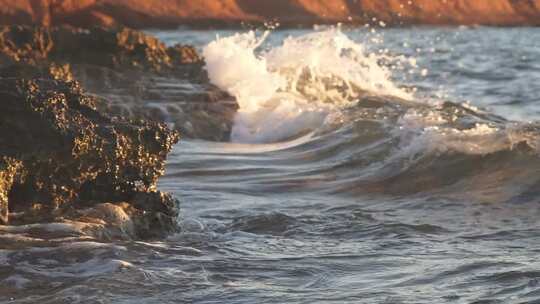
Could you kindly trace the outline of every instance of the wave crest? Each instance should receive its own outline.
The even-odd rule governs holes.
[[[237,98],[240,107],[232,133],[232,141],[256,143],[282,141],[316,129],[323,125],[329,115],[356,102],[360,96],[367,94],[388,95],[406,99],[412,98],[412,94],[398,87],[391,79],[391,69],[380,62],[396,61],[403,58],[391,58],[384,54],[368,53],[362,45],[353,41],[338,29],[334,28],[297,37],[288,37],[282,45],[265,51],[258,51],[270,33],[266,32],[259,37],[254,31],[215,40],[205,47],[203,53],[211,82]]]

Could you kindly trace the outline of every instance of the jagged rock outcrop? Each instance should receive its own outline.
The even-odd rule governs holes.
[[[96,28],[86,30],[63,27],[54,28],[17,26],[7,26],[0,29],[0,75],[16,77],[30,77],[51,75],[55,78],[67,80],[78,79],[87,91],[100,97],[99,108],[111,114],[133,118],[140,118],[169,123],[171,127],[178,130],[186,137],[194,137],[215,140],[224,140],[228,138],[237,106],[233,98],[209,83],[202,60],[193,47],[180,45],[168,47],[157,39],[141,32],[124,28],[119,30]]]
[[[0,0],[0,24],[72,25],[79,27],[87,27],[97,25],[110,27],[125,26],[140,28],[153,28],[176,27],[180,25],[191,25],[209,27],[216,27],[247,22],[259,23],[276,20],[287,26],[342,22],[379,24],[380,20],[390,25],[413,24],[428,24],[449,25],[470,24],[497,25],[540,25],[540,0],[331,0],[196,0],[18,0]]]
[[[156,183],[159,176],[163,174],[166,156],[178,139],[178,134],[170,130],[163,124],[109,117],[96,110],[96,99],[86,94],[77,82],[67,82],[62,80],[44,79],[0,78],[0,223],[21,224],[46,221],[79,220],[83,221],[100,210],[107,209],[110,214],[116,214],[115,220],[107,223],[106,218],[98,218],[106,225],[118,224],[119,214],[123,214],[122,221],[132,223],[127,235],[135,237],[155,237],[175,230],[178,207],[175,199],[156,190]]]
[[[88,30],[66,27],[6,26],[0,28],[0,224],[22,224],[42,222],[64,222],[83,223],[87,232],[102,238],[126,237],[145,238],[160,236],[177,229],[178,203],[172,196],[156,191],[157,178],[162,175],[167,154],[178,140],[178,133],[169,128],[180,130],[183,136],[223,140],[228,138],[237,104],[231,97],[210,84],[203,68],[203,62],[193,47],[180,45],[168,47],[157,39],[141,32],[123,28],[118,30],[95,28]]]

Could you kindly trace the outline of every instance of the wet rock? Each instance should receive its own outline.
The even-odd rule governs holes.
[[[74,76],[72,75],[71,68],[69,64],[65,64],[59,65],[52,63],[48,65],[35,65],[24,63],[16,64],[2,67],[0,65],[0,78],[24,78],[28,79],[35,78],[39,78],[61,80],[70,81],[74,80]]]
[[[237,104],[230,96],[209,84],[202,60],[193,47],[178,45],[169,48],[153,37],[129,29],[111,30],[7,26],[0,29],[0,224],[19,224],[61,221],[91,223],[87,225],[94,235],[107,238],[122,236],[150,238],[175,230],[179,203],[172,197],[156,190],[157,179],[163,172],[165,157],[179,136],[168,127],[181,130],[184,136],[220,140],[228,139]]]
[[[168,54],[172,59],[172,61],[177,63],[186,64],[200,63],[204,60],[199,55],[196,50],[193,46],[177,44],[168,49]]]
[[[160,218],[161,226],[135,225],[134,235],[148,237],[157,236],[176,229],[175,221],[178,214],[177,202],[169,196],[158,192],[156,186],[158,177],[163,174],[166,156],[178,139],[178,134],[170,130],[164,124],[118,118],[112,118],[97,111],[95,98],[85,93],[77,82],[67,82],[63,80],[45,79],[0,78],[0,197],[0,210],[3,214],[2,221],[17,224],[58,220],[64,218],[76,218],[82,216],[78,211],[106,203],[116,205],[125,210],[126,214],[135,216],[133,221],[146,222]]]
[[[169,53],[173,54],[177,53],[178,57],[182,59],[183,47],[169,49],[157,39],[141,32],[125,28],[120,30],[109,30],[101,28],[94,28],[90,30],[77,29],[66,27],[51,28],[45,27],[11,26],[0,27],[0,48],[4,62],[22,62],[34,64],[59,61],[63,62],[87,64],[115,68],[124,68],[131,67],[158,71],[172,66],[172,61]]]
[[[88,92],[102,97],[96,105],[102,110],[114,115],[164,122],[180,131],[185,131],[182,136],[216,140],[228,140],[234,116],[238,106],[232,97],[209,83],[202,59],[193,47],[182,45],[167,47],[161,41],[144,33],[128,29],[111,30],[100,28],[86,30],[63,27],[57,28],[7,26],[0,29],[0,77],[49,77],[66,80],[78,80]],[[181,128],[185,123],[177,124],[181,117],[194,128],[189,132]],[[193,113],[204,111],[210,121],[200,121]],[[182,117],[177,116],[178,110],[183,113]]]
[[[14,159],[6,157],[0,157],[0,224],[6,224],[8,221],[9,212],[8,205],[8,197],[10,192],[13,185],[15,176],[21,165],[21,163]]]
[[[79,222],[94,224],[87,226],[85,233],[100,239],[113,239],[129,237],[146,239],[156,237],[156,232],[163,231],[170,231],[170,227],[176,227],[176,220],[172,217],[160,212],[148,212],[143,209],[136,208],[131,202],[119,202],[117,203],[107,203],[97,204],[91,207],[75,210],[73,216]]]

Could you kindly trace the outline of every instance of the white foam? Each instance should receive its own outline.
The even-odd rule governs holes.
[[[392,70],[427,75],[427,70],[418,70],[416,59],[400,55],[391,56],[387,50],[371,53],[366,50],[365,46],[350,39],[337,28],[329,28],[297,37],[289,37],[279,46],[263,51],[259,49],[270,33],[266,32],[258,36],[254,31],[217,39],[206,46],[203,52],[211,82],[236,97],[240,107],[235,119],[231,137],[233,141],[247,143],[272,143],[297,138],[305,134],[315,134],[323,126],[339,121],[341,110],[355,104],[363,94],[395,97],[414,101],[414,88],[408,91],[397,86],[393,80]],[[454,128],[453,118],[442,117],[439,100],[422,99],[422,103],[433,106],[432,110],[418,112],[411,110],[397,121],[396,136],[400,138],[402,156],[428,152],[443,152],[451,151],[470,154],[487,154],[511,148],[518,142],[525,141],[534,147],[540,146],[538,138],[530,138],[517,127],[513,129],[501,124],[481,123],[466,129]],[[379,34],[370,43],[381,43],[382,39]],[[479,112],[472,105],[464,104],[466,108]]]
[[[406,114],[402,116],[398,122],[400,126],[398,130],[402,144],[401,149],[402,154],[409,155],[415,155],[416,153],[435,152],[445,152],[450,151],[468,154],[477,154],[484,155],[506,149],[511,148],[512,143],[509,137],[509,133],[505,128],[492,125],[485,123],[478,123],[471,128],[460,130],[447,125],[448,121],[442,117],[438,111],[430,111],[421,114],[413,110],[409,110]]]
[[[255,32],[250,32],[245,34],[236,34],[230,37],[222,38],[210,43],[204,48],[203,52],[206,62],[206,68],[208,72],[209,78],[212,83],[225,90],[237,98],[242,110],[247,111],[251,111],[255,110],[264,102],[271,98],[279,88],[285,85],[284,80],[280,75],[271,73],[268,69],[265,57],[257,57],[254,52],[266,38],[269,32],[260,37],[256,36]]]
[[[231,136],[233,141],[251,143],[274,142],[305,134],[321,126],[328,117],[328,114],[354,103],[359,95],[363,92],[380,95],[390,95],[402,98],[411,98],[410,94],[396,86],[391,80],[391,71],[379,63],[388,55],[367,52],[362,45],[351,40],[337,28],[333,28],[304,35],[296,38],[290,37],[285,40],[282,45],[261,53],[257,50],[268,36],[269,31],[259,36],[254,32],[250,32],[217,39],[206,46],[203,51],[209,78],[212,83],[236,97],[240,108],[237,114]]]

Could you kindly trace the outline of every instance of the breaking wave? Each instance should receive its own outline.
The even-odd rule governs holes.
[[[206,46],[203,52],[211,82],[236,97],[240,105],[233,128],[232,141],[239,143],[266,143],[279,150],[296,151],[299,165],[309,153],[309,169],[305,172],[294,170],[293,176],[323,176],[321,182],[309,183],[313,189],[334,192],[373,192],[389,194],[421,193],[425,191],[438,191],[452,184],[454,192],[456,183],[473,183],[479,192],[496,187],[503,189],[507,186],[513,189],[504,196],[508,198],[535,183],[530,163],[538,163],[539,126],[533,123],[515,122],[467,104],[416,96],[415,90],[399,83],[396,71],[418,71],[415,59],[391,55],[387,52],[370,52],[361,44],[350,39],[337,28],[287,38],[280,46],[265,48],[265,41],[271,33],[267,32],[260,35],[250,32],[217,39]],[[260,183],[281,184],[287,175],[280,174],[274,181],[263,178]],[[496,181],[483,176],[495,171],[500,175]]]

